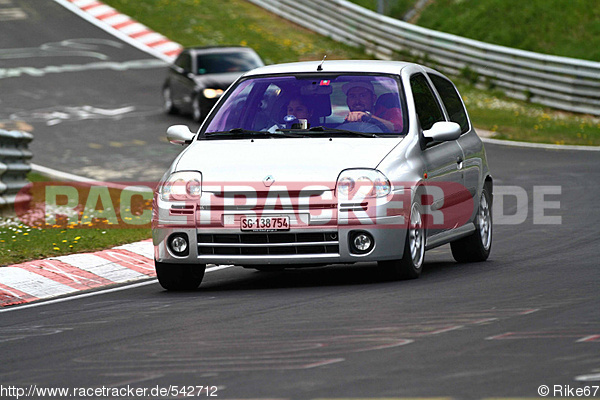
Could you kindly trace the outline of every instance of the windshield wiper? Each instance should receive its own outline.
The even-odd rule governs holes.
[[[279,129],[279,128],[274,131],[276,132],[263,132],[267,135],[270,135],[274,137],[298,138],[302,138],[307,136],[297,133],[293,133],[289,131],[291,130]]]
[[[374,133],[368,133],[348,130],[333,128],[329,128],[322,126],[316,126],[308,129],[308,131],[313,132],[331,133],[344,134],[349,134],[355,136],[366,137],[371,138],[375,138],[380,137]]]
[[[277,132],[262,131],[250,130],[239,128],[234,128],[228,131],[222,131],[206,133],[198,138],[203,139],[222,138],[235,139],[241,139],[250,137],[253,138],[281,138],[304,137],[303,135],[292,134],[275,131]]]

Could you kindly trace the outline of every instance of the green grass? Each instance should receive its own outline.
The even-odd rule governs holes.
[[[57,228],[39,229],[30,227],[16,219],[1,219],[0,224],[0,266],[9,265],[27,261],[81,252],[95,251],[150,238],[151,234],[149,229],[128,229],[66,228]]]
[[[489,43],[541,53],[596,61],[600,61],[600,1],[592,0],[437,0],[429,2],[416,19],[411,21],[420,26]],[[416,4],[418,0],[386,0],[386,15],[400,19]],[[350,0],[354,3],[376,11],[378,0]]]
[[[154,30],[185,46],[236,45],[246,45],[255,49],[268,64],[306,60],[320,60],[327,54],[328,59],[353,58],[370,58],[361,50],[330,40],[283,19],[277,18],[263,9],[243,0],[106,0],[105,3],[130,16]]]
[[[52,180],[43,175],[35,172],[31,172],[27,174],[27,180],[30,182],[48,182]]]
[[[486,42],[535,52],[589,60],[600,61],[600,1],[593,0],[437,0],[428,4],[416,22],[420,26]]]
[[[101,221],[95,221],[86,224],[70,225],[64,224],[40,228],[28,225],[15,216],[10,218],[0,218],[0,266],[9,265],[27,261],[81,252],[95,251],[150,238],[152,232],[147,228],[112,228],[106,224],[96,223]],[[33,182],[46,182],[51,181],[42,175],[35,173],[29,173],[27,179]]]

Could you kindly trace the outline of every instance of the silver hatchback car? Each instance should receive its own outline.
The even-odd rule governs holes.
[[[191,290],[200,286],[207,264],[234,265],[264,270],[376,261],[379,270],[391,279],[416,279],[422,271],[425,250],[450,243],[453,256],[459,262],[486,261],[491,250],[493,184],[483,144],[473,128],[461,97],[451,81],[435,70],[412,63],[380,61],[324,61],[265,66],[243,74],[224,94],[196,134],[184,126],[171,126],[166,133],[171,143],[187,145],[165,174],[155,193],[153,211],[153,236],[155,265],[159,283],[168,290]]]

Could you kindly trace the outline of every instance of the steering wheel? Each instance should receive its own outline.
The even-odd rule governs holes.
[[[389,129],[385,124],[378,120],[372,117],[364,116],[360,119],[364,122],[372,124],[376,126],[380,129],[382,133],[390,133]]]
[[[336,128],[340,129],[349,130],[366,133],[390,133],[389,129],[381,122],[375,119],[371,118],[366,121],[346,122],[343,123]]]

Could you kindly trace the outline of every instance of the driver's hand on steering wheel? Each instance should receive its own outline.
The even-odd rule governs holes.
[[[345,119],[346,122],[359,122],[363,121],[363,117],[367,117],[369,115],[368,114],[362,111],[356,111],[352,112],[349,112],[346,118]]]

